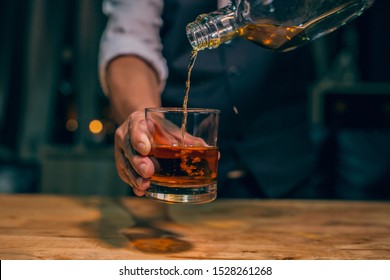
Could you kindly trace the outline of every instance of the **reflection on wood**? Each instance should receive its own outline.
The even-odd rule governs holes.
[[[209,204],[195,205],[171,205],[163,204],[143,198],[126,198],[116,199],[93,197],[67,197],[32,195],[2,195],[0,199],[0,259],[250,259],[390,259],[390,203],[382,202],[311,201],[273,200],[217,200]]]

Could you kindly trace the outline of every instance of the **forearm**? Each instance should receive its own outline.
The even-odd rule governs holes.
[[[156,73],[152,67],[139,57],[128,55],[130,56],[121,56],[114,59],[108,64],[106,72],[106,81],[109,93],[109,96],[114,118],[117,123],[121,124],[132,112],[142,110],[147,107],[157,107],[161,105],[160,96],[160,84]]]

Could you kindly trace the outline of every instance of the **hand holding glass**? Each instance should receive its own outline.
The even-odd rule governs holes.
[[[150,187],[146,192],[146,196],[161,201],[172,203],[203,203],[211,201],[215,199],[217,194],[217,180],[218,158],[217,138],[218,132],[219,111],[212,109],[188,109],[184,110],[181,108],[148,108],[144,111],[151,140],[151,151],[149,155],[154,164],[155,171],[150,180]]]

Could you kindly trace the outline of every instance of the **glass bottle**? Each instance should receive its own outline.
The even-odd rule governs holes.
[[[314,40],[335,30],[360,15],[373,4],[374,0],[234,0],[227,6],[210,13],[201,15],[193,22],[189,23],[186,28],[187,36],[194,50],[199,50],[216,48],[221,44],[231,40],[236,37],[242,37],[268,49],[282,51],[287,51]]]

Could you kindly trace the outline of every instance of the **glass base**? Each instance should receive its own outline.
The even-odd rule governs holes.
[[[180,203],[185,204],[197,204],[210,202],[216,199],[217,193],[217,184],[215,183],[206,186],[190,187],[181,187],[179,188],[162,186],[151,183],[150,188],[146,192],[146,197],[159,201],[167,203],[176,204]]]

